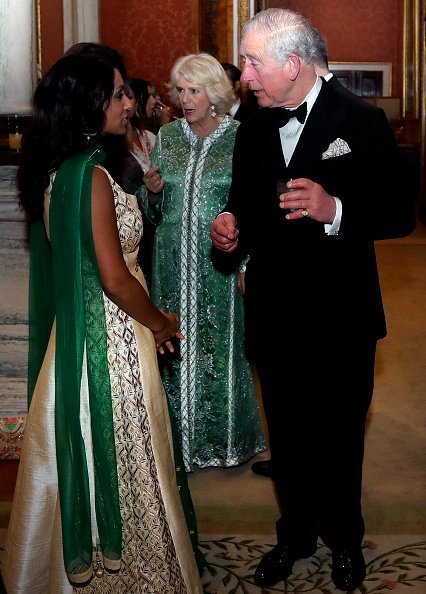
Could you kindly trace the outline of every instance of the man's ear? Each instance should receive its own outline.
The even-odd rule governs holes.
[[[286,66],[288,74],[290,80],[295,80],[299,74],[301,67],[301,60],[299,56],[295,54],[289,54],[289,55],[287,59]]]

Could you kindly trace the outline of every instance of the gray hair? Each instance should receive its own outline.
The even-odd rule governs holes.
[[[264,34],[267,38],[266,53],[279,64],[283,65],[290,54],[297,54],[307,65],[315,65],[318,58],[318,50],[317,45],[319,32],[311,25],[309,20],[304,17],[300,14],[287,9],[275,8],[271,8],[258,13],[245,23],[242,32],[242,38],[250,32],[254,32]]]
[[[328,57],[325,41],[318,30],[312,27],[312,31],[315,41],[316,50],[315,65],[316,66],[327,69],[329,68]]]
[[[171,72],[171,79],[169,85],[169,94],[173,103],[178,106],[180,105],[176,88],[177,80],[181,74],[189,83],[202,86],[205,90],[210,103],[216,107],[216,112],[220,115],[226,114],[235,102],[235,98],[231,84],[225,71],[221,65],[214,57],[207,53],[199,53],[184,56],[178,59],[173,66]]]

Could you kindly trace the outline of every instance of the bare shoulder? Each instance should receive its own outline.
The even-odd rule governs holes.
[[[101,166],[97,165],[94,167],[93,174],[93,178],[92,185],[96,184],[98,186],[111,186],[111,179],[112,179],[106,169],[105,169]]]
[[[95,166],[93,173],[92,182],[92,198],[96,197],[97,200],[104,199],[111,201],[113,194],[111,179],[107,171],[103,167],[99,166]]]

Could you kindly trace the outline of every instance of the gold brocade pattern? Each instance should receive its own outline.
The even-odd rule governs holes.
[[[113,409],[120,503],[123,530],[121,568],[117,574],[104,572],[103,577],[94,577],[89,585],[74,591],[83,594],[125,594],[129,593],[152,594],[187,594],[187,589],[181,574],[167,520],[152,449],[150,427],[143,393],[137,345],[132,319],[104,295],[104,301],[107,331],[108,359]],[[123,253],[133,253],[138,246],[142,231],[142,223],[140,213],[131,203],[128,195],[112,182],[119,235]]]
[[[173,592],[183,594],[187,592],[176,558],[176,554],[167,522],[151,446],[149,423],[143,399],[137,348],[132,320],[112,302],[104,298],[108,335],[108,357],[110,372],[116,442],[120,499],[123,530],[123,549],[121,567],[119,574],[109,574],[105,572],[102,578],[95,578],[89,586],[75,590],[82,593],[123,594],[130,592],[156,594]]]

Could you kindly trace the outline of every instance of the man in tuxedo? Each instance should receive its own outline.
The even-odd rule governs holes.
[[[332,580],[338,589],[353,590],[365,579],[365,564],[361,549],[365,529],[361,509],[361,485],[365,422],[373,390],[376,341],[387,334],[373,240],[407,235],[415,228],[414,207],[405,197],[397,148],[384,111],[335,90],[315,73],[316,50],[314,28],[302,15],[283,9],[269,9],[257,14],[244,25],[240,51],[245,63],[242,75],[263,109],[239,126],[234,152],[232,185],[227,206],[211,225],[211,237],[216,248],[229,253],[237,249],[250,256],[246,274],[247,345],[258,370],[269,432],[274,474],[281,511],[277,526],[277,545],[263,557],[255,573],[255,583],[265,588],[290,577],[295,560],[315,554],[318,535],[332,551]],[[287,181],[287,192],[277,189],[279,180]]]
[[[245,84],[241,86],[241,70],[233,64],[225,62],[221,64],[225,71],[232,85],[236,99],[236,103],[230,108],[229,115],[231,116],[236,120],[241,122],[248,118],[253,113],[258,110],[256,99],[252,95]]]
[[[317,29],[311,28],[312,38],[314,43],[315,53],[315,70],[317,75],[322,77],[326,82],[332,86],[338,91],[344,94],[349,94],[353,99],[357,96],[351,92],[342,85],[329,69],[328,57],[325,42],[323,38]],[[273,469],[271,459],[262,459],[253,463],[251,467],[253,472],[259,475],[272,478],[273,476]]]

